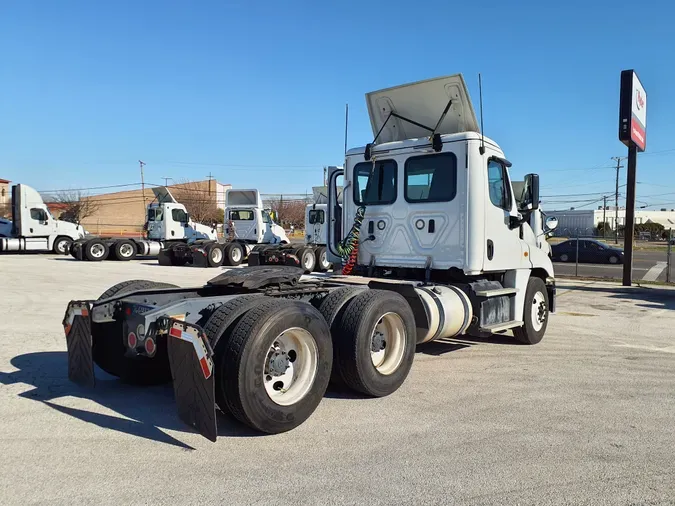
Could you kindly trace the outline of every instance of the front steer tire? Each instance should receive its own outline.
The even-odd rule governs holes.
[[[332,345],[328,326],[317,310],[311,304],[287,300],[270,300],[261,302],[243,316],[233,329],[222,356],[221,381],[226,404],[231,414],[241,422],[263,433],[274,434],[288,431],[298,426],[311,416],[321,401],[326,390],[331,375]],[[308,391],[296,401],[288,405],[281,405],[271,399],[264,385],[265,370],[270,348],[281,335],[293,327],[309,332],[317,351],[316,369]]]
[[[155,357],[140,357],[131,358],[126,356],[126,347],[124,343],[123,325],[121,321],[107,323],[97,324],[92,322],[91,326],[92,336],[92,352],[94,362],[103,370],[129,384],[148,385],[169,383],[172,379],[168,356],[166,339],[158,339]],[[111,297],[139,290],[170,288],[178,287],[172,284],[142,280],[132,280],[119,283],[103,293],[98,300],[102,300]]]
[[[335,364],[344,383],[355,391],[374,397],[381,397],[389,395],[397,390],[407,378],[413,363],[416,345],[416,328],[413,312],[406,300],[398,293],[385,290],[374,290],[368,289],[357,295],[349,302],[333,333],[337,349],[335,353],[336,359]],[[397,349],[396,342],[402,347],[402,352],[395,354],[378,368],[374,363],[371,354],[376,326],[393,320],[398,322],[403,335],[398,339],[393,335],[398,333],[392,332],[385,338],[385,355]],[[398,355],[401,360],[394,360]]]
[[[530,277],[526,290],[523,319],[524,323],[522,327],[514,328],[513,333],[516,340],[524,344],[533,345],[539,343],[545,334],[550,314],[548,292],[545,284],[542,279],[535,277]],[[538,317],[543,320],[536,323]],[[543,310],[543,315],[539,317],[539,315]]]

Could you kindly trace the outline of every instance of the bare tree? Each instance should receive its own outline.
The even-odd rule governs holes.
[[[7,218],[11,219],[11,201],[3,204],[0,204],[0,218]]]
[[[298,228],[304,228],[305,211],[306,207],[306,201],[297,199],[289,200],[280,199],[271,199],[266,203],[275,213],[281,225],[286,226],[292,225]]]
[[[59,219],[79,224],[83,220],[95,214],[100,209],[100,202],[94,200],[79,190],[65,190],[56,194],[50,201],[60,204],[64,208]]]
[[[220,214],[217,205],[217,193],[214,189],[212,193],[207,186],[198,182],[183,180],[169,188],[175,199],[186,207],[187,211],[194,221],[207,224],[213,222],[222,223],[222,210]]]

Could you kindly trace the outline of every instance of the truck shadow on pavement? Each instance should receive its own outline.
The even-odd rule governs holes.
[[[576,292],[589,292],[594,293],[607,294],[609,299],[613,299],[619,301],[636,301],[636,307],[647,309],[666,309],[675,310],[675,289],[648,286],[632,287],[623,287],[619,286],[615,287],[596,286],[592,285],[587,285],[567,286],[563,288],[563,295],[569,291]]]
[[[67,379],[67,353],[59,351],[30,353],[14,357],[10,363],[19,370],[9,373],[0,372],[0,384],[7,385],[22,383],[35,387],[18,395],[40,402],[60,412],[96,426],[155,441],[172,445],[188,450],[195,449],[163,431],[165,429],[195,434],[178,418],[172,385],[148,387],[139,387],[128,385],[96,368],[96,386],[92,388],[80,387]],[[252,437],[261,435],[229,416],[217,411],[218,435],[229,437]],[[118,416],[67,406],[55,399],[73,397],[90,400],[119,415]]]

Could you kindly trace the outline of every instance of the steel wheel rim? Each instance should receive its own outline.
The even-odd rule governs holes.
[[[65,254],[67,251],[67,241],[65,240],[61,240],[57,242],[57,251],[62,254]]]
[[[241,250],[238,248],[236,247],[232,249],[232,253],[231,254],[233,263],[234,262],[238,262],[241,260],[242,254]]]
[[[281,333],[274,341],[270,347],[264,361],[263,383],[268,396],[274,403],[283,406],[290,406],[300,401],[310,392],[318,372],[318,347],[312,334],[304,328],[292,327]]]
[[[306,270],[310,270],[313,266],[312,255],[308,253],[304,255],[303,260],[303,266]]]
[[[133,253],[133,248],[130,244],[124,243],[126,244],[121,245],[119,249],[120,255],[124,257],[131,257]]]
[[[403,361],[405,351],[406,333],[404,322],[398,314],[393,312],[386,312],[379,320],[375,326],[371,335],[371,360],[373,365],[380,374],[389,375],[395,372]]]
[[[104,254],[105,250],[103,245],[98,243],[91,246],[90,251],[91,255],[96,258],[101,258]]]
[[[531,322],[534,330],[538,332],[542,329],[547,317],[547,311],[545,298],[542,292],[539,291],[535,293],[532,301]]]
[[[324,250],[320,256],[320,262],[322,266],[324,269],[328,269],[329,265],[329,263],[327,259],[327,254]]]
[[[223,257],[223,253],[221,249],[216,247],[211,250],[211,258],[214,263],[219,263],[221,262]]]

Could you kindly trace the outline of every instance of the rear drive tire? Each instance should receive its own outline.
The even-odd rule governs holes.
[[[331,264],[327,258],[327,252],[326,247],[323,246],[316,249],[315,252],[316,260],[316,264],[315,271],[322,272],[327,272],[331,268]]]
[[[316,409],[326,390],[331,372],[332,346],[328,326],[315,308],[308,303],[285,300],[271,300],[262,302],[246,313],[235,326],[223,354],[223,364],[220,370],[224,396],[229,410],[235,418],[261,432],[272,434],[288,431],[303,423]]]
[[[528,281],[525,297],[525,302],[523,318],[524,326],[513,329],[514,338],[522,343],[531,345],[539,343],[542,339],[546,331],[549,315],[549,303],[548,294],[544,281],[536,277],[531,277]]]
[[[224,260],[224,253],[222,247],[218,244],[209,244],[206,248],[207,262],[209,267],[217,267],[222,265]]]
[[[92,323],[92,352],[94,362],[104,371],[119,378],[126,383],[144,385],[169,383],[172,379],[168,355],[166,337],[157,340],[157,350],[154,358],[140,357],[131,358],[126,356],[126,347],[124,343],[123,325],[121,321],[99,324]],[[138,290],[162,288],[176,288],[176,285],[144,280],[134,280],[123,282],[113,286],[101,295],[98,300],[100,300]]]
[[[311,248],[299,248],[294,252],[300,261],[300,267],[304,269],[305,274],[309,274],[313,271],[316,264],[316,258],[314,252]]]
[[[85,243],[84,248],[85,257],[90,261],[100,261],[104,260],[108,257],[109,251],[108,245],[99,239],[92,239]]]
[[[66,255],[70,252],[70,248],[72,243],[72,241],[69,237],[65,237],[57,237],[53,244],[53,253],[61,255]]]
[[[413,363],[416,345],[416,329],[414,315],[406,300],[399,293],[383,290],[372,290],[368,289],[357,295],[347,305],[334,333],[337,363],[333,366],[339,368],[339,374],[347,385],[356,391],[375,397],[383,397],[395,392],[403,383],[408,375]]]
[[[127,240],[122,240],[120,241],[116,241],[113,247],[113,252],[116,259],[122,261],[127,261],[135,259],[137,255],[137,249],[136,245],[133,241]]]
[[[340,337],[337,322],[338,324],[349,302],[366,288],[355,286],[341,287],[331,291],[321,302],[318,308],[320,312],[330,328],[333,344],[334,359],[333,364],[337,363],[337,341]],[[332,370],[331,379],[331,383],[337,386],[344,386],[345,384],[340,375],[338,366],[334,366]]]
[[[222,370],[223,366],[223,351],[229,341],[235,323],[248,311],[259,304],[264,300],[262,295],[256,294],[243,295],[233,299],[220,306],[209,318],[204,327],[204,331],[214,352],[215,372],[215,392],[216,402],[221,411],[225,413],[229,413],[225,399]]]
[[[239,266],[242,262],[244,258],[244,252],[243,248],[240,243],[233,242],[228,244],[225,248],[225,265],[232,266]]]

